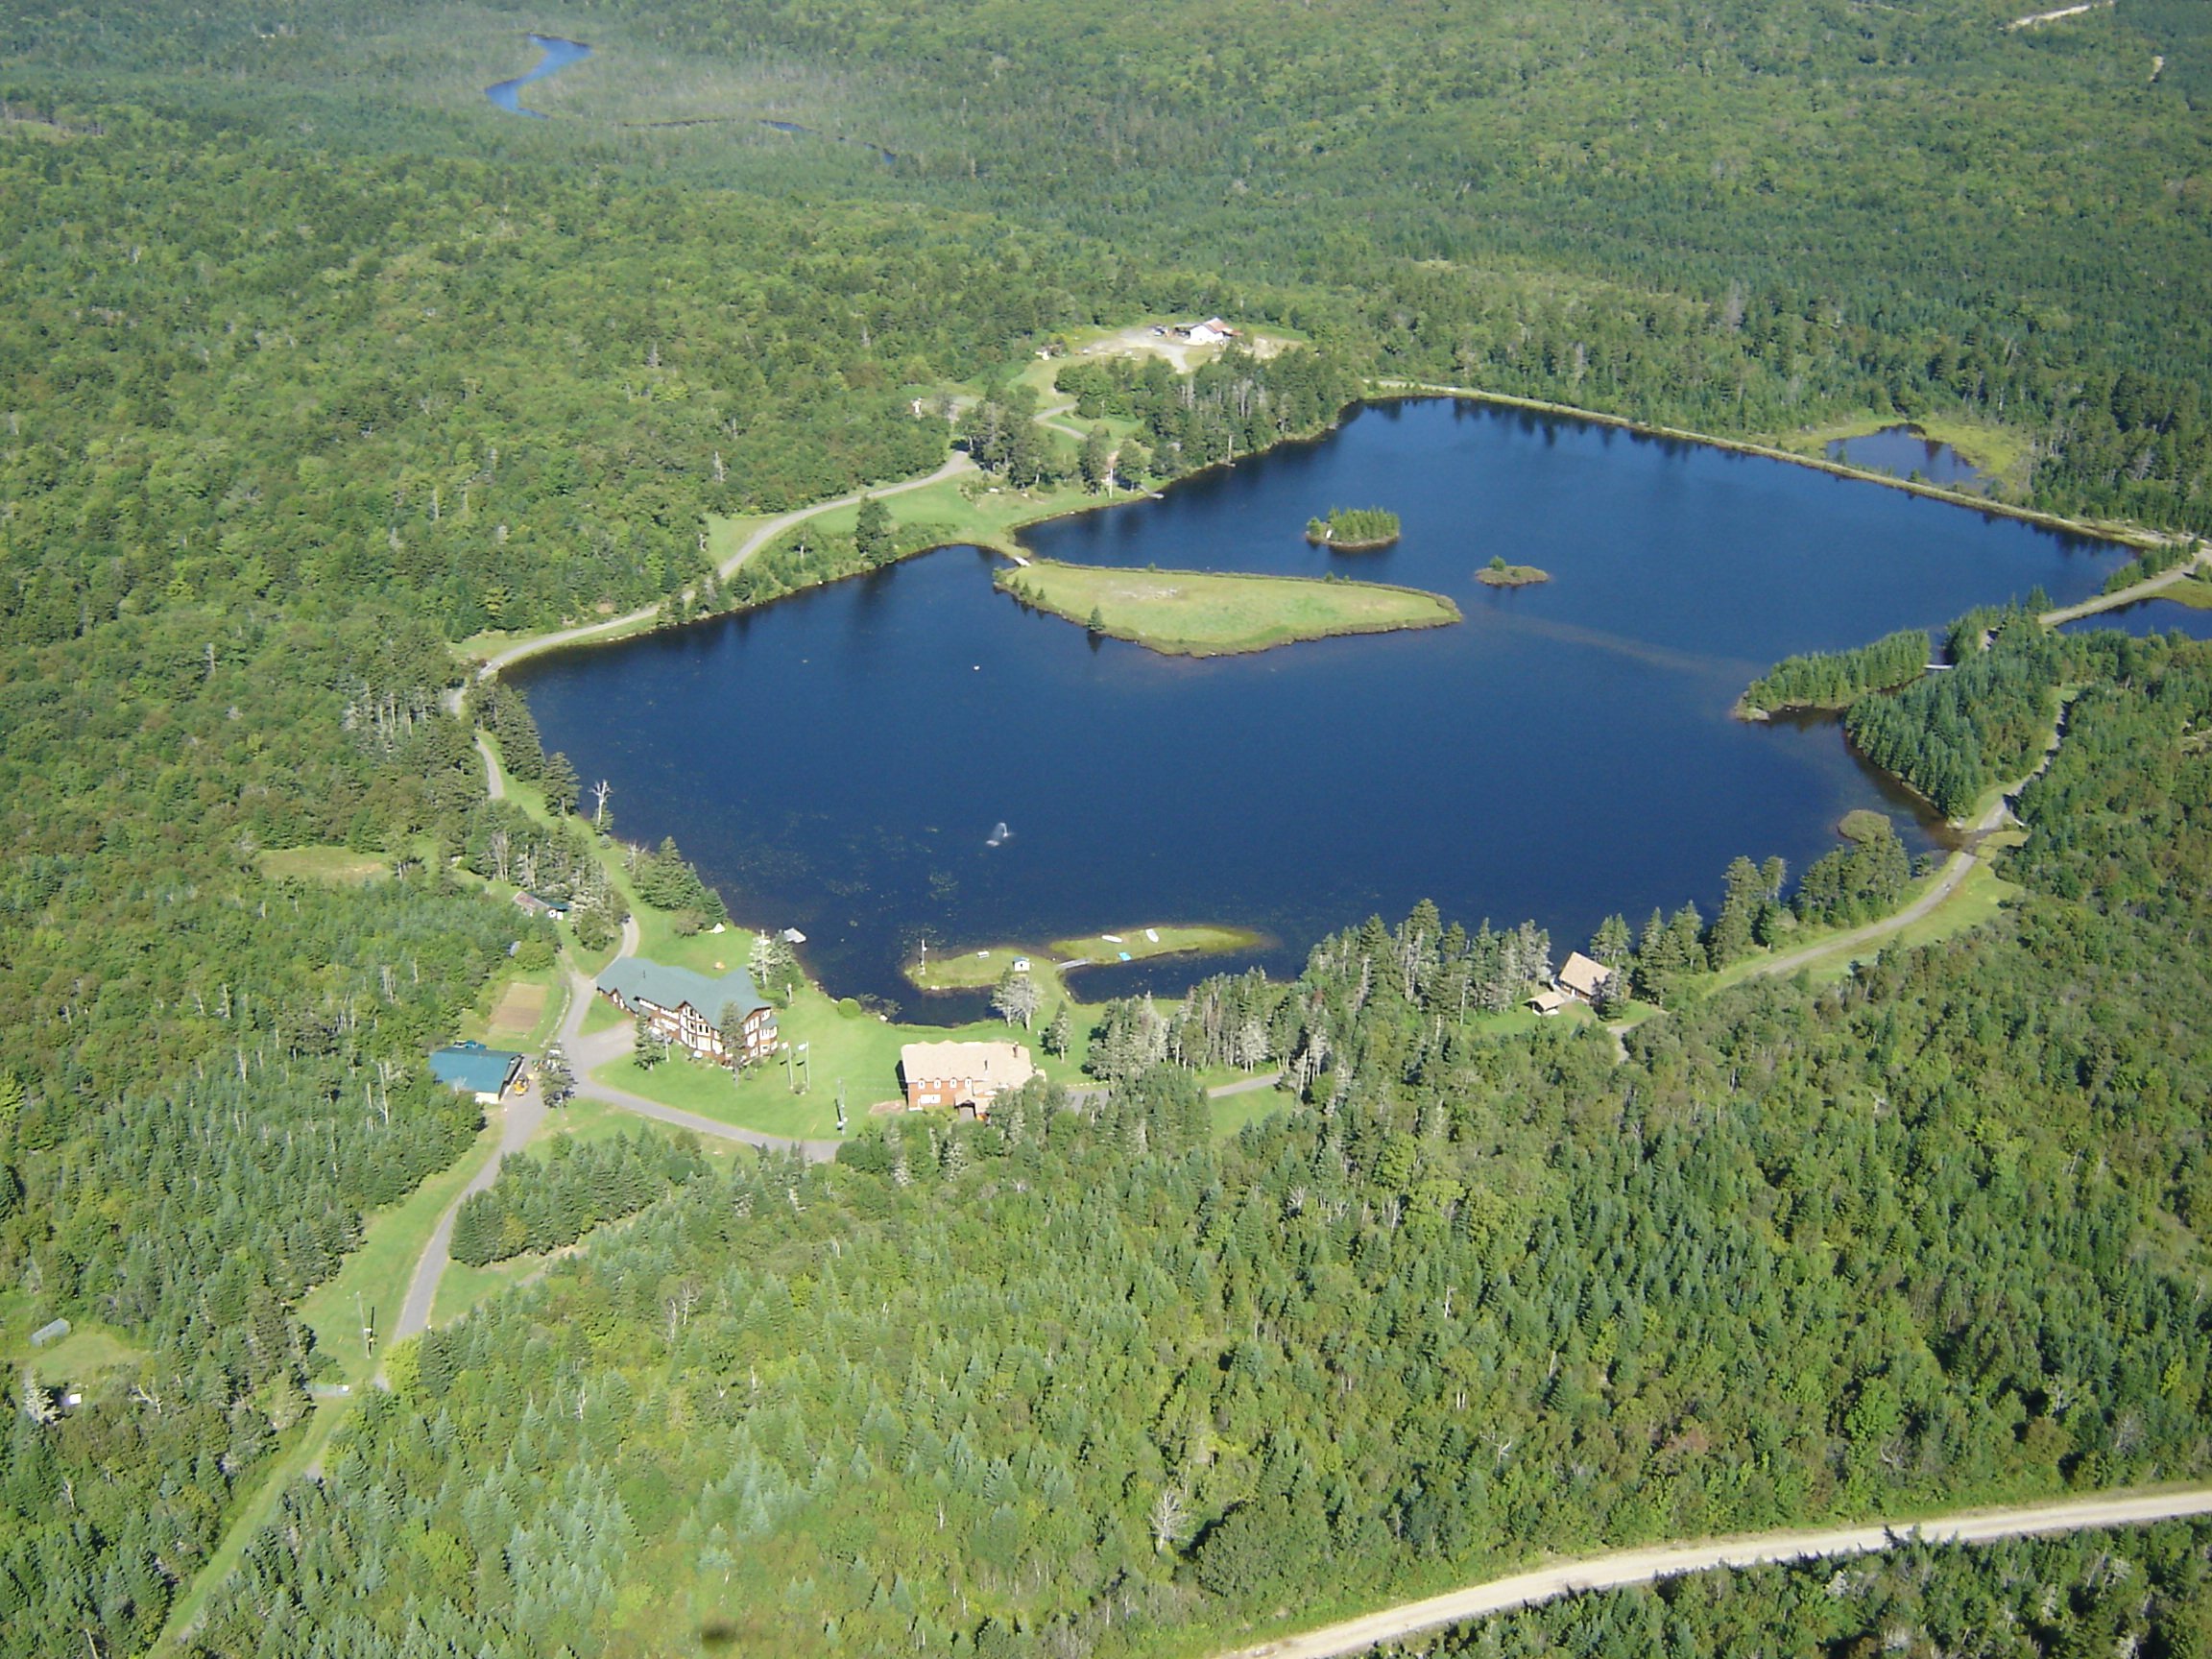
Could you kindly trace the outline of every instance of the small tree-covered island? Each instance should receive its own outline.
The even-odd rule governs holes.
[[[1325,516],[1309,519],[1305,536],[1309,542],[1343,552],[1373,551],[1392,545],[1401,538],[1401,520],[1397,513],[1382,508],[1335,509]]]
[[[1546,584],[1551,579],[1548,571],[1533,565],[1510,564],[1501,556],[1494,556],[1487,565],[1477,573],[1476,580],[1488,588],[1509,589]]]
[[[1091,634],[1133,642],[1165,655],[1205,657],[1251,653],[1304,640],[1444,626],[1460,620],[1459,608],[1439,594],[1382,584],[1223,573],[1100,568],[1040,560],[998,572],[997,586],[1025,605],[1083,624]]]

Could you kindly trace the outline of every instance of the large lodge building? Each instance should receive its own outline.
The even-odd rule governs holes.
[[[599,977],[595,987],[624,1012],[646,1019],[662,1038],[695,1056],[727,1065],[750,1064],[766,1058],[779,1046],[775,1010],[759,996],[750,974],[741,968],[718,978],[632,956],[614,961]],[[740,1012],[741,1043],[733,1054],[720,1030],[724,1011],[733,1005]]]

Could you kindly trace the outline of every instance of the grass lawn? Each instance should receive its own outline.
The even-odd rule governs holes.
[[[1124,951],[1132,962],[1177,954],[1216,954],[1262,949],[1272,942],[1265,935],[1252,929],[1208,926],[1136,927],[1111,929],[1119,939],[1110,939],[1106,933],[1054,941],[1049,949],[1063,959],[1109,963],[1119,962]]]
[[[104,1373],[136,1364],[144,1352],[93,1321],[73,1317],[68,1334],[34,1348],[29,1336],[55,1316],[29,1292],[14,1291],[0,1299],[0,1360],[11,1372],[11,1384],[26,1370],[34,1371],[44,1383],[68,1383],[85,1390]]]
[[[1108,498],[1075,486],[1028,491],[987,484],[979,474],[967,474],[879,498],[890,517],[895,536],[903,541],[921,535],[932,545],[975,544],[1010,554],[1019,550],[1012,533],[1021,526],[1108,502]],[[816,536],[850,536],[855,527],[857,503],[828,510],[807,519],[803,532]],[[725,521],[709,520],[710,546]],[[733,535],[728,542],[733,551],[743,538]],[[1115,499],[1135,499],[1134,493],[1123,491]],[[783,540],[794,540],[802,531],[786,532]]]
[[[449,1262],[441,1278],[433,1304],[431,1322],[434,1327],[445,1327],[483,1303],[517,1285],[545,1264],[545,1256],[528,1254],[475,1268],[458,1262]]]
[[[1034,606],[1080,624],[1096,615],[1103,633],[1169,655],[1209,656],[1253,652],[1296,641],[1336,636],[1442,626],[1458,620],[1461,613],[1449,599],[1414,589],[1364,583],[1237,574],[1102,568],[1036,561],[1024,567],[998,571],[995,581]]]
[[[1928,438],[1947,445],[1987,478],[2014,482],[2028,457],[2029,437],[2008,428],[1938,417],[1908,418],[1892,413],[1870,413],[1775,438],[1772,446],[1824,458],[1828,443],[1863,437],[1899,425],[1911,425]]]
[[[1214,1139],[1219,1142],[1231,1139],[1250,1123],[1262,1121],[1278,1113],[1294,1109],[1298,1104],[1296,1096],[1271,1089],[1253,1091],[1211,1101]]]
[[[1028,963],[1028,971],[1048,998],[1069,995],[1049,953],[1025,946],[1000,946],[979,950],[942,950],[925,957],[918,955],[904,966],[903,973],[908,981],[922,991],[972,990],[996,986],[1002,974],[1018,961]]]
[[[2161,599],[2195,609],[2212,609],[2212,582],[2199,576],[2189,576],[2175,584],[2157,596]]]
[[[262,874],[273,879],[299,879],[339,885],[358,885],[389,875],[390,859],[384,854],[358,853],[343,847],[314,846],[264,851],[258,855]]]
[[[594,1071],[595,1079],[657,1101],[736,1125],[788,1138],[833,1139],[836,1135],[836,1096],[840,1078],[845,1084],[849,1121],[857,1125],[873,1104],[901,1097],[898,1066],[900,1048],[907,1043],[956,1040],[1024,1042],[1037,1053],[1037,1039],[994,1021],[954,1028],[888,1023],[873,1014],[846,1015],[819,990],[807,985],[777,1019],[784,1041],[808,1046],[813,1079],[810,1092],[794,1095],[787,1081],[784,1058],[755,1068],[736,1084],[722,1068],[673,1057],[647,1072],[627,1056]],[[1080,1048],[1066,1061],[1039,1057],[1048,1076],[1072,1083],[1078,1081]]]
[[[630,1019],[602,997],[595,996],[579,1027],[581,1035],[591,1035],[601,1031],[612,1029],[626,1022]]]

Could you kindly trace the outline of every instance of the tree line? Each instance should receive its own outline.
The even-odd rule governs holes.
[[[764,1161],[689,1184],[590,1252],[421,1343],[315,1486],[299,1488],[209,1617],[204,1650],[276,1650],[317,1629],[411,1653],[447,1645],[519,1653],[553,1628],[580,1655],[709,1625],[784,1651],[927,1643],[960,1651],[1142,1651],[1315,1603],[1493,1572],[1537,1549],[1567,1551],[2159,1479],[2187,1479],[2202,1460],[2211,1334],[2202,1302],[2205,1057],[2183,1018],[2205,993],[2200,885],[2167,880],[2164,908],[2065,898],[2066,871],[2119,858],[2126,891],[2205,858],[2208,830],[2189,812],[2212,705],[2212,650],[2140,640],[2080,707],[2077,749],[2024,799],[2026,898],[1998,926],[1881,958],[1826,990],[1755,981],[1613,1037],[1554,1023],[1511,1039],[1451,1020],[1428,911],[1325,941],[1294,985],[1220,978],[1170,1016],[1186,1052],[1248,1022],[1283,1019],[1286,1052],[1320,1052],[1286,1084],[1277,1115],[1222,1142],[1188,1065],[1162,1056],[1084,1103],[1036,1085],[975,1125],[902,1116],[870,1125],[829,1167]],[[1518,1616],[1530,1649],[1576,1619],[1624,1651],[1659,1595],[1697,1631],[1702,1579],[1599,1609],[1578,1602]],[[2081,1593],[2032,1627],[2098,1638],[2162,1629],[2164,1599]],[[1815,1628],[1854,1642],[1866,1606],[1943,1641],[1943,1575],[1904,1558],[1927,1603],[1839,1597]],[[578,1569],[555,1584],[542,1565],[557,1546]]]
[[[527,1253],[540,1253],[569,1246],[599,1223],[630,1215],[709,1169],[706,1157],[688,1136],[674,1140],[640,1127],[603,1142],[581,1143],[567,1138],[555,1139],[543,1159],[517,1153],[505,1158],[492,1186],[466,1198],[456,1212],[450,1246],[453,1259],[474,1267]]]

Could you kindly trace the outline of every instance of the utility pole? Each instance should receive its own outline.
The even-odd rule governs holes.
[[[836,1117],[837,1130],[840,1135],[846,1133],[848,1121],[847,1113],[845,1079],[841,1076],[838,1080],[836,1102]]]
[[[360,1318],[365,1350],[365,1359],[373,1360],[374,1330],[372,1317],[367,1313],[362,1292],[356,1291],[357,1312]]]

